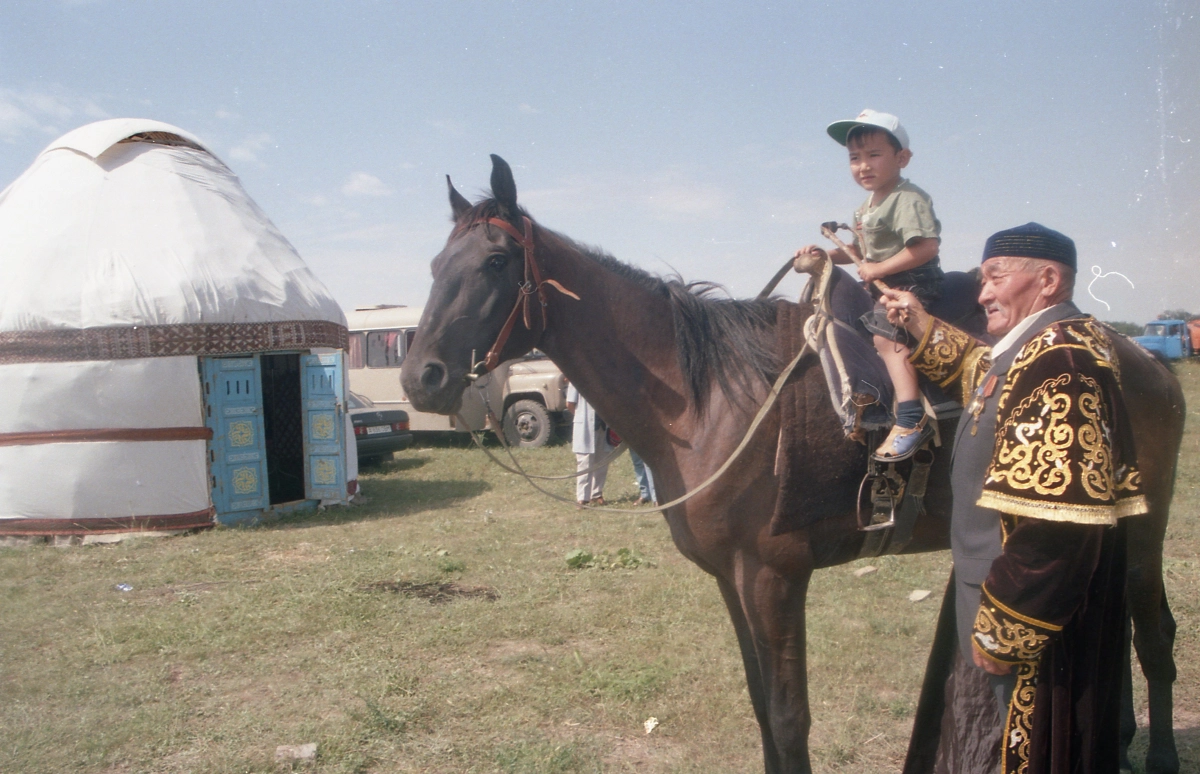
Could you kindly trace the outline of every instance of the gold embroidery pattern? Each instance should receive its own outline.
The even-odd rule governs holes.
[[[1032,722],[1037,682],[1037,662],[1026,662],[1018,665],[1016,683],[1005,722],[1004,746],[1002,771],[1006,774],[1024,774],[1028,771],[1030,746],[1032,734]]]
[[[1125,468],[1116,475],[1117,480],[1116,491],[1124,491],[1137,492],[1141,490],[1141,472],[1135,469]]]
[[[1109,503],[1114,497],[1115,490],[1111,452],[1111,434],[1105,415],[1105,409],[1101,396],[1101,389],[1098,382],[1080,373],[1080,382],[1089,389],[1078,396],[1079,412],[1083,419],[1077,431],[1083,458],[1080,462],[1081,473],[1080,482],[1089,498]]]
[[[978,346],[964,357],[964,363],[962,383],[963,397],[962,402],[964,406],[969,404],[974,392],[979,386],[985,374],[990,370],[992,363],[990,347]]]
[[[1072,481],[1072,473],[1067,463],[1069,451],[1075,440],[1075,430],[1066,420],[1071,411],[1072,398],[1055,390],[1070,383],[1071,374],[1063,374],[1052,379],[1047,379],[1017,406],[997,434],[997,447],[986,483],[1005,483],[1014,490],[1033,490],[1041,495],[1059,496],[1065,491]],[[1041,409],[1031,415],[1030,408],[1040,403]]]
[[[974,625],[973,637],[980,648],[998,660],[1006,662],[1036,660],[1049,639],[1049,635],[1040,633],[1036,627],[998,614],[999,612],[986,601],[980,606]]]
[[[931,322],[924,339],[911,357],[915,367],[932,381],[944,387],[955,381],[962,371],[965,355],[978,345],[970,335],[935,318]]]
[[[997,410],[999,415],[1003,416],[1009,400],[1014,385],[1019,379],[1020,373],[1032,363],[1035,359],[1057,343],[1057,326],[1050,326],[1032,339],[1026,342],[1018,352],[1008,372],[1007,379],[1001,389],[1000,395],[997,401]]]
[[[1086,321],[1076,325],[1067,325],[1062,328],[1067,336],[1079,344],[1090,353],[1101,367],[1109,368],[1116,372],[1114,352],[1112,346],[1111,339],[1105,334],[1101,328],[1092,321]]]

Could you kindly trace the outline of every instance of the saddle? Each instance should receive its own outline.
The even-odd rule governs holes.
[[[952,439],[962,407],[953,397],[923,379],[921,386],[927,409],[937,420],[937,433],[909,459],[891,462],[874,461],[868,451],[875,448],[891,424],[892,388],[884,365],[857,319],[874,304],[868,293],[843,270],[829,264],[806,288],[799,304],[780,300],[777,309],[777,334],[780,356],[790,360],[808,339],[818,353],[822,369],[805,369],[792,376],[780,395],[780,429],[775,468],[780,484],[770,532],[775,535],[802,529],[824,519],[844,514],[847,501],[856,503],[859,528],[865,535],[860,557],[901,552],[911,539],[917,518],[924,512],[929,477],[948,478],[947,466],[934,466],[935,448]],[[949,272],[942,301],[929,312],[985,338],[986,317],[976,303],[977,281],[972,273]],[[817,404],[825,399],[832,402],[833,414]],[[842,443],[830,443],[840,432]],[[825,482],[818,490],[813,480]]]

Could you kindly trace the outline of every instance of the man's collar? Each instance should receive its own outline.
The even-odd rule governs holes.
[[[991,354],[993,362],[1001,355],[1019,342],[1025,333],[1036,326],[1043,327],[1054,319],[1062,319],[1061,312],[1065,311],[1064,307],[1068,307],[1073,311],[1077,312],[1072,302],[1067,301],[1029,315],[1020,322],[996,344],[992,348]],[[1045,321],[1041,326],[1037,325],[1044,320]]]

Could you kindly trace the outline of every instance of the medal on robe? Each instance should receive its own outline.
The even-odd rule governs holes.
[[[974,437],[977,433],[979,419],[987,399],[993,395],[998,379],[996,375],[991,375],[986,380],[977,390],[968,408],[973,418],[973,422],[970,434]]]

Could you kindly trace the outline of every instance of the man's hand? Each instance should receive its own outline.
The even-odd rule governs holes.
[[[986,657],[976,648],[972,646],[972,654],[975,665],[986,672],[990,674],[1001,676],[1010,673],[1012,669],[1012,665],[1008,664],[1002,664]]]
[[[858,265],[857,271],[861,279],[865,282],[872,282],[876,280],[882,279],[888,275],[882,272],[877,265],[865,262]]]

